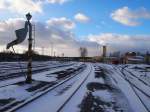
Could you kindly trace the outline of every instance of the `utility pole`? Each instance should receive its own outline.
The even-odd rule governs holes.
[[[29,13],[27,14],[26,15],[27,20],[29,29],[29,34],[28,43],[29,41],[28,46],[28,70],[26,79],[26,83],[30,83],[28,84],[32,83],[32,39],[33,41],[32,36],[32,24],[30,22],[31,17],[32,19],[32,15]]]
[[[42,55],[44,55],[44,51],[45,47],[41,47]]]
[[[36,28],[35,30],[35,25],[36,24],[32,25],[33,27],[33,31],[32,29],[33,35],[33,51],[35,51],[35,32]]]
[[[54,58],[56,54],[56,53],[54,50]]]
[[[64,57],[64,53],[62,53],[62,57]]]
[[[51,41],[51,58],[53,55],[53,43]]]

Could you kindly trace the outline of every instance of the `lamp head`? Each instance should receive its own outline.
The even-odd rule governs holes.
[[[29,13],[28,14],[27,12],[26,17],[28,21],[32,18],[32,15]]]

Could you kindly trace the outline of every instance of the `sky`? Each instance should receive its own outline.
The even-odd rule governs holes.
[[[26,13],[30,12],[33,16],[31,21],[34,26],[35,24],[35,50],[42,54],[42,49],[44,49],[44,54],[50,55],[54,52],[60,56],[64,53],[65,56],[79,56],[79,47],[86,47],[88,50],[88,56],[97,56],[101,55],[102,51],[102,46],[105,45],[107,46],[107,54],[114,52],[121,51],[122,53],[130,51],[141,52],[145,53],[146,51],[150,51],[150,5],[149,0],[0,0],[0,51],[5,50],[7,43],[15,39],[15,35],[14,31],[18,29],[23,28],[26,20],[25,15]],[[27,39],[22,43],[15,46],[16,52],[22,52],[27,50]]]

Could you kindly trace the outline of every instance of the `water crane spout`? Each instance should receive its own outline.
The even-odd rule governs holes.
[[[27,35],[28,29],[28,23],[26,20],[25,25],[25,27],[17,30],[15,31],[16,37],[17,38],[13,41],[9,43],[8,43],[6,48],[8,49],[13,46],[18,44],[24,41]]]

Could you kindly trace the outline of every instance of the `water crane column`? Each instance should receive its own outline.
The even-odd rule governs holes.
[[[30,22],[31,17],[32,19],[32,15],[29,13],[27,14],[26,15],[27,20],[29,29],[29,34],[28,43],[29,41],[28,46],[28,68],[26,80],[26,83],[32,83],[32,39],[33,41],[32,36],[32,24]]]

